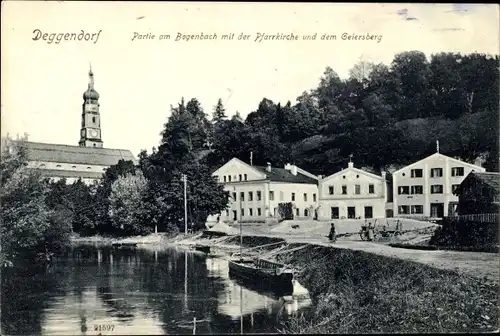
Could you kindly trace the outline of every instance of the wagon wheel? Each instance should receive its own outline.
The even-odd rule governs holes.
[[[362,231],[360,231],[359,234],[362,241],[365,241],[366,240],[366,236],[364,232]]]

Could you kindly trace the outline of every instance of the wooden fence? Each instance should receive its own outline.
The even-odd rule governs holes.
[[[489,213],[487,214],[474,214],[462,215],[452,216],[448,217],[449,219],[461,221],[472,221],[486,223],[499,223],[500,221],[500,214],[494,213]]]

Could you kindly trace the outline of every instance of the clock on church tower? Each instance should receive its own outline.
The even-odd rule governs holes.
[[[101,131],[99,107],[99,94],[94,88],[94,75],[90,67],[88,88],[83,94],[82,117],[82,126],[80,136],[79,146],[84,147],[94,147],[103,148],[103,142],[101,136]]]

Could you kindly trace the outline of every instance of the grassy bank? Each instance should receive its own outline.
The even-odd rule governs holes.
[[[286,325],[285,333],[404,333],[492,331],[498,329],[499,310],[497,306],[498,298],[498,284],[489,284],[449,271],[441,270],[421,264],[357,251],[310,245],[304,249],[277,256],[279,261],[291,264],[300,269],[297,280],[308,289],[316,307],[313,316],[308,319],[298,316]]]
[[[74,233],[71,237],[71,243],[95,243],[108,245],[116,243],[125,243],[148,244],[163,244],[175,242],[177,240],[185,239],[187,237],[183,235],[167,235],[163,233],[153,234],[155,233],[147,235],[141,236],[118,237],[98,235],[90,236],[80,236]]]

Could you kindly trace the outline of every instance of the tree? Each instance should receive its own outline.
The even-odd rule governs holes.
[[[109,197],[109,216],[113,226],[117,229],[122,230],[123,233],[131,235],[136,234],[144,234],[152,231],[152,227],[148,225],[149,223],[144,222],[144,211],[145,209],[143,199],[145,198],[147,190],[147,181],[140,172],[133,174],[129,173],[120,177],[112,183],[111,189],[111,193]]]
[[[217,104],[214,108],[212,121],[215,123],[217,123],[221,121],[226,119],[227,117],[225,114],[225,109],[222,102],[222,99],[219,98]]]
[[[46,201],[48,186],[38,171],[27,167],[28,154],[24,144],[25,139],[19,139],[13,142],[10,138],[2,139],[0,199],[0,227],[1,243],[0,260],[2,265],[10,264],[21,257],[33,258],[36,253],[45,249],[54,250],[69,243],[69,237],[71,228],[60,212],[53,211],[47,206]]]
[[[368,62],[361,60],[353,66],[354,67],[349,70],[349,77],[358,81],[358,82],[362,83],[369,78],[370,74],[373,69],[374,65],[374,63]]]

